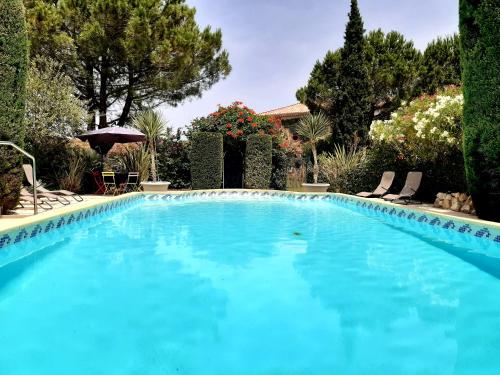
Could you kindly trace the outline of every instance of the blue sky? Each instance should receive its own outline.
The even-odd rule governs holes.
[[[204,92],[202,98],[195,98],[174,108],[162,106],[162,113],[169,125],[175,128],[185,126],[194,118],[202,116],[214,111],[218,104],[226,105],[237,99],[259,112],[296,103],[295,91],[305,84],[315,61],[322,58],[328,49],[333,50],[343,45],[343,36],[350,4],[349,0],[187,0],[188,4],[197,8],[197,22],[202,26],[209,25],[222,30],[224,47],[228,52],[233,70],[227,79],[219,82],[208,91]],[[366,31],[379,28],[385,31],[398,30],[408,39],[413,40],[416,47],[422,50],[433,38],[452,34],[458,30],[458,0],[358,0]]]

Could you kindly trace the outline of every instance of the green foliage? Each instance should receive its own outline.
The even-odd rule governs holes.
[[[404,184],[408,171],[417,170],[423,172],[423,180],[418,192],[418,197],[424,201],[433,202],[438,192],[460,192],[465,191],[465,180],[462,154],[458,149],[442,156],[439,160],[421,160],[410,156],[404,157],[395,145],[385,142],[378,142],[366,151],[366,159],[355,168],[345,170],[334,179],[329,179],[333,191],[350,194],[355,194],[361,191],[371,191],[377,186],[384,171],[395,171],[396,176],[390,193],[398,193]]]
[[[317,156],[317,143],[327,138],[331,134],[330,120],[321,112],[317,114],[311,114],[301,120],[297,126],[296,131],[311,147],[314,165],[313,170],[313,177],[314,183],[318,183],[319,170]]]
[[[407,172],[411,170],[419,170],[423,172],[424,176],[419,192],[420,197],[425,200],[432,201],[437,193],[450,191],[459,192],[465,191],[464,180],[464,170],[461,152],[462,126],[462,111],[463,99],[460,88],[451,86],[439,91],[438,95],[423,95],[393,112],[390,119],[385,121],[374,121],[371,126],[370,135],[374,144],[368,155],[367,172],[367,179],[376,185],[378,179],[385,170],[392,170],[396,172],[396,180],[394,186],[394,191],[398,191],[403,185]]]
[[[190,155],[191,167],[192,189],[220,189],[222,180],[223,156],[223,137],[221,133],[205,132],[195,132],[190,135],[192,148]]]
[[[33,145],[33,153],[37,162],[37,178],[47,186],[52,189],[69,188],[74,189],[79,192],[86,192],[84,188],[85,174],[100,164],[100,158],[96,152],[90,148],[89,144],[79,141],[70,141],[66,138],[49,136],[44,138],[44,142],[38,142]]]
[[[433,94],[442,87],[448,85],[461,85],[460,50],[460,37],[456,34],[450,37],[438,38],[427,45],[422,57],[420,66],[419,79],[415,89],[415,94],[426,93]]]
[[[277,130],[274,123],[266,116],[257,115],[254,110],[246,106],[241,102],[235,102],[226,107],[219,106],[217,111],[212,113],[206,117],[195,119],[188,128],[188,135],[193,132],[217,132],[223,135],[225,143],[230,143],[245,142],[250,134],[275,134]]]
[[[371,100],[375,119],[384,119],[388,118],[391,112],[400,106],[402,101],[409,99],[411,95],[418,77],[418,68],[421,57],[420,53],[414,46],[412,41],[407,41],[402,34],[395,31],[384,34],[379,28],[378,30],[369,32],[365,39],[366,41],[365,49],[366,53],[369,78],[373,95]]]
[[[222,34],[220,30],[212,31],[210,27],[200,29],[195,20],[195,9],[187,5],[184,0],[167,1],[159,0],[89,0],[75,1],[26,0],[32,55],[52,56],[64,65],[78,90],[80,98],[88,102],[88,112],[100,111],[100,128],[112,123],[124,125],[132,115],[146,105],[152,106],[164,103],[175,105],[187,98],[197,96],[217,82],[228,75],[231,69],[226,51],[222,49]],[[108,118],[109,113],[118,113],[117,118]]]
[[[358,136],[362,141],[367,138],[369,126],[371,122],[373,113],[372,106],[372,90],[369,79],[365,46],[363,23],[358,7],[357,0],[351,0],[351,10],[349,14],[349,20],[346,28],[344,45],[341,51],[340,68],[339,78],[337,82],[338,89],[337,96],[335,103],[335,116],[332,117],[333,127],[333,133],[332,142],[349,145],[355,143],[355,140]]]
[[[1,0],[0,5],[0,141],[11,141],[22,147],[24,139],[24,124],[26,80],[28,65],[28,45],[22,0]],[[0,148],[0,204],[4,213],[15,207],[18,202],[21,183],[21,172],[20,168],[21,160],[18,152],[4,146]]]
[[[241,186],[241,181],[238,176],[241,176],[243,165],[243,159],[239,157],[245,154],[246,142],[249,137],[253,135],[270,135],[272,138],[273,150],[279,150],[285,153],[292,153],[299,147],[298,142],[294,141],[289,131],[283,127],[278,119],[267,116],[257,115],[253,109],[246,107],[242,102],[237,101],[227,106],[219,106],[216,111],[207,116],[193,120],[186,133],[189,139],[193,133],[200,132],[213,132],[223,135],[225,158],[225,183]],[[278,182],[278,176],[286,173],[280,170],[281,166],[275,165],[273,170],[276,172],[276,186],[286,186],[283,177]]]
[[[89,147],[87,148],[77,146],[70,143],[66,143],[63,151],[65,158],[60,160],[61,164],[54,171],[57,177],[58,186],[63,189],[75,192],[82,192],[82,185],[85,173],[89,170],[92,165],[94,165],[98,157],[97,153]]]
[[[364,38],[364,49],[366,74],[365,79],[369,86],[368,91],[364,84],[360,86],[370,102],[371,108],[367,110],[369,121],[373,119],[386,119],[392,110],[398,107],[402,101],[409,99],[417,82],[420,57],[420,52],[416,49],[411,41],[405,40],[402,34],[394,31],[384,34],[380,29],[369,33]],[[344,99],[344,105],[350,105],[340,84],[342,80],[347,88],[355,88],[357,79],[348,84],[349,76],[342,76],[341,63],[342,48],[334,52],[328,51],[323,61],[316,62],[306,86],[299,89],[296,95],[298,100],[307,105],[313,113],[322,111],[335,121],[339,112],[339,103]],[[346,128],[347,133],[339,139],[338,127],[333,139],[334,143],[342,143],[345,137],[352,141],[352,133],[357,130],[357,124]],[[361,69],[359,62],[352,67]],[[352,71],[351,75],[357,74]],[[353,97],[357,97],[356,92]]]
[[[322,113],[316,114],[311,114],[303,118],[299,123],[296,129],[297,134],[301,137],[308,143],[314,146],[320,141],[323,140],[329,136],[331,132],[330,124],[330,120]]]
[[[287,190],[288,170],[289,162],[289,158],[284,150],[279,148],[273,148],[272,153],[272,164],[271,183],[270,185],[271,189],[280,190]]]
[[[44,138],[51,137],[72,137],[84,131],[88,118],[84,102],[75,97],[76,89],[70,78],[64,73],[62,65],[49,58],[37,57],[31,61],[27,86],[26,109],[25,119],[26,127],[26,135],[25,139],[28,151],[43,146]]]
[[[150,167],[151,159],[150,155],[146,147],[142,146],[141,147],[129,148],[127,151],[116,156],[116,160],[120,169],[125,172],[139,172],[139,181],[147,181],[149,176]]]
[[[245,157],[245,187],[251,189],[268,189],[270,186],[272,170],[272,137],[269,135],[261,135],[255,134],[249,136],[247,141]]]
[[[362,149],[358,150],[354,149],[348,150],[345,146],[335,145],[333,153],[327,153],[320,155],[319,159],[320,169],[323,176],[330,185],[330,190],[334,192],[343,192],[344,188],[343,185],[347,175],[353,171],[364,166],[366,159],[366,150]]]
[[[157,151],[156,151],[158,142],[165,133],[166,131],[166,126],[160,114],[152,110],[146,110],[136,115],[133,120],[134,127],[144,134],[146,138],[146,145],[151,161],[150,169],[152,181],[156,182],[158,180],[157,171],[157,162],[156,157]]]
[[[462,145],[462,118],[463,96],[460,88],[451,86],[439,91],[439,95],[422,95],[408,104],[403,106],[391,114],[391,119],[383,121],[374,121],[371,126],[370,135],[373,142],[389,142],[399,149],[401,154],[421,160],[437,160],[447,153],[459,151]]]
[[[464,98],[464,156],[468,186],[471,194],[479,217],[500,222],[500,133],[499,129],[500,119],[499,101],[500,93],[500,50],[497,45],[500,38],[500,8],[497,0],[460,0],[460,19],[461,53],[463,72]]]
[[[322,61],[317,60],[310,75],[307,85],[301,88],[297,91],[296,96],[299,101],[307,106],[312,113],[316,113],[320,111],[330,114],[334,112],[334,106],[337,95],[337,86],[340,73],[340,68],[341,48],[333,52],[329,50]]]
[[[191,178],[189,154],[190,149],[190,145],[188,141],[181,140],[181,131],[178,129],[176,133],[172,133],[171,129],[167,129],[167,136],[163,138],[158,147],[158,171],[160,178],[164,181],[168,181],[171,183],[170,187],[174,189],[188,189],[191,185]]]

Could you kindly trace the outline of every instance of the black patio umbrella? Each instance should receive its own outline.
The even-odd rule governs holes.
[[[145,135],[136,129],[116,126],[112,126],[88,132],[76,137],[84,141],[88,141],[91,147],[104,156],[112,148],[115,143],[121,143],[142,142],[146,140]]]

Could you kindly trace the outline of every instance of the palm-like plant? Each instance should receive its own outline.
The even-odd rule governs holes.
[[[310,144],[313,156],[314,167],[313,172],[314,184],[318,181],[319,170],[317,152],[316,146],[319,141],[328,137],[331,133],[331,124],[328,118],[322,113],[311,114],[301,120],[296,129],[298,135],[306,140],[306,142]]]
[[[159,114],[152,110],[147,110],[138,114],[133,120],[133,126],[146,135],[146,144],[151,160],[151,177],[155,183],[158,179],[157,173],[156,152],[156,147],[159,140],[165,133],[166,129],[165,123]]]

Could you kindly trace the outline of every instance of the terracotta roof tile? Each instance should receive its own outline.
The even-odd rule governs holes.
[[[308,108],[305,104],[297,103],[292,105],[275,109],[261,113],[261,115],[272,116],[278,117],[282,119],[286,119],[299,118],[306,116],[310,113]]]

